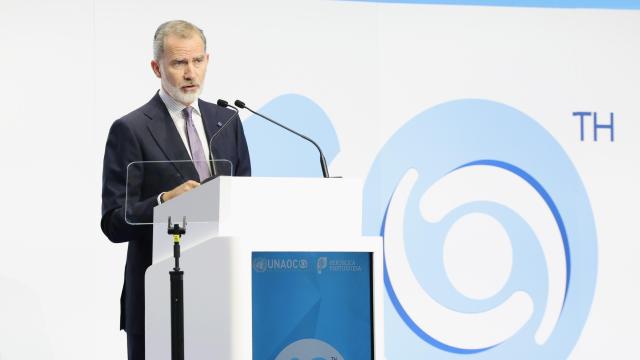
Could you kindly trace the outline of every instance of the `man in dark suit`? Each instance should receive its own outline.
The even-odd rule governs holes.
[[[198,186],[216,170],[210,158],[229,160],[233,175],[250,176],[250,160],[241,122],[233,111],[198,99],[205,77],[209,56],[206,52],[206,40],[201,29],[185,21],[171,21],[160,25],[154,37],[154,58],[151,63],[152,69],[161,82],[161,88],[147,104],[115,121],[109,132],[104,156],[101,230],[113,243],[128,242],[125,278],[121,299],[121,328],[127,332],[128,354],[130,360],[144,359],[144,275],[152,260],[152,226],[132,224],[152,223],[154,206],[171,199]],[[222,130],[209,149],[209,141],[228,119],[234,121]]]

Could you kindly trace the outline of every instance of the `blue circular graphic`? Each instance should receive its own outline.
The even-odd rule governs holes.
[[[484,100],[458,100],[439,105],[420,114],[408,122],[389,139],[376,158],[364,187],[364,232],[368,235],[384,235],[388,206],[399,182],[410,169],[416,169],[418,176],[404,209],[404,245],[411,270],[423,290],[444,307],[459,313],[481,313],[496,307],[516,291],[526,291],[533,303],[533,314],[522,328],[503,342],[482,348],[468,348],[452,345],[445,339],[435,339],[430,333],[430,329],[419,326],[396,295],[393,281],[388,274],[385,261],[385,286],[387,291],[385,310],[386,356],[391,360],[413,358],[457,359],[462,357],[477,359],[553,359],[566,358],[575,346],[588,316],[594,294],[597,268],[597,242],[594,220],[586,191],[573,164],[557,141],[534,120],[521,112],[506,105]],[[522,180],[543,200],[561,237],[566,276],[562,309],[550,336],[540,345],[533,339],[545,311],[549,284],[547,264],[539,240],[525,218],[502,204],[490,201],[469,202],[453,210],[437,223],[428,223],[420,216],[419,199],[438,180],[455,171],[476,166],[487,166],[505,171]],[[507,283],[495,296],[481,300],[468,298],[459,293],[448,280],[442,259],[443,245],[447,230],[461,217],[472,213],[484,213],[499,221],[511,239],[513,251],[513,267]]]

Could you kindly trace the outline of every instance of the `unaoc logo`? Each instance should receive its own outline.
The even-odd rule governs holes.
[[[267,269],[267,261],[266,259],[262,257],[259,257],[254,259],[253,264],[254,271],[261,273],[266,271]]]
[[[365,184],[364,229],[366,234],[378,234],[384,237],[384,281],[387,292],[385,311],[386,354],[388,359],[422,358],[455,359],[565,359],[576,344],[589,313],[595,288],[597,261],[597,242],[593,215],[582,181],[568,156],[552,136],[533,119],[511,107],[487,100],[457,100],[437,106],[416,116],[393,135],[378,154]]]

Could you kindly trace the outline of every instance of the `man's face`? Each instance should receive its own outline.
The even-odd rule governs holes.
[[[177,101],[185,105],[189,105],[196,101],[202,90],[204,80],[209,57],[205,52],[203,42],[197,34],[193,34],[190,38],[183,38],[169,34],[165,39],[164,48],[164,53],[159,61],[153,60],[151,64],[154,72],[161,80],[161,84],[164,90]]]

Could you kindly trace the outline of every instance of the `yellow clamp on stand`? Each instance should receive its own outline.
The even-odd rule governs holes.
[[[171,218],[169,215],[168,220],[168,228],[167,230],[168,234],[173,236],[174,250],[174,254],[175,264],[174,271],[180,271],[179,263],[180,253],[180,246],[181,236],[186,233],[186,217],[183,217],[183,223],[181,227],[179,224],[172,224]]]

